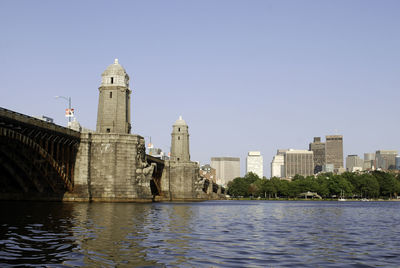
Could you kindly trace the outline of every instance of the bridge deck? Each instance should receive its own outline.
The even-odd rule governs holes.
[[[51,123],[29,116],[19,113],[0,107],[0,124],[8,124],[12,126],[18,121],[18,124],[22,124],[37,127],[47,131],[54,132],[65,135],[71,136],[78,139],[80,138],[80,133],[71,129],[64,127]],[[16,124],[15,127],[19,127]]]

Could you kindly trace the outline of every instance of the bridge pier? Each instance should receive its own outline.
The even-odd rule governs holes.
[[[81,140],[75,164],[75,183],[73,191],[65,194],[63,200],[66,201],[104,201],[127,202],[133,201],[138,202],[151,202],[153,198],[151,191],[150,183],[152,177],[154,166],[148,164],[145,159],[145,143],[144,138],[138,135],[125,134],[91,133],[81,133]]]

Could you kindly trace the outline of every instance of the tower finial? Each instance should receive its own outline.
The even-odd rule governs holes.
[[[180,114],[179,119],[180,120],[182,120],[182,116]]]
[[[118,59],[116,58],[114,62],[114,64],[118,64]]]

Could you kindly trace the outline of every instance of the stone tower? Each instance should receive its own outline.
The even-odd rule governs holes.
[[[106,70],[102,74],[102,81],[99,90],[99,99],[97,119],[96,132],[103,133],[110,133],[129,134],[131,130],[130,119],[130,95],[131,91],[129,88],[129,77],[124,68],[118,63],[118,59],[115,59],[114,64],[109,65]]]
[[[188,126],[181,116],[180,116],[178,120],[174,123],[173,127],[171,143],[171,160],[181,162],[190,161],[189,144],[189,139]]]

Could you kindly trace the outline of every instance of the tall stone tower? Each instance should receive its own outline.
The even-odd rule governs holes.
[[[189,144],[189,139],[188,126],[184,120],[183,121],[182,116],[180,116],[178,120],[174,123],[173,127],[171,143],[171,160],[181,162],[190,161]]]
[[[118,59],[115,59],[114,64],[109,65],[106,70],[102,74],[102,81],[99,90],[99,99],[97,119],[96,132],[103,133],[110,133],[129,134],[131,130],[130,117],[130,95],[131,91],[129,88],[129,77],[124,68],[118,63]]]

